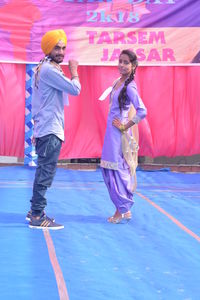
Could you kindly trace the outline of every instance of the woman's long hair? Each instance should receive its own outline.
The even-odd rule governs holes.
[[[126,80],[124,84],[124,86],[120,92],[119,96],[118,97],[120,111],[121,113],[123,109],[126,109],[127,93],[127,87],[130,82],[134,80],[136,69],[138,65],[138,62],[136,54],[132,51],[128,49],[127,50],[123,50],[120,54],[120,57],[123,54],[129,55],[128,56],[132,65],[135,66],[134,70],[132,71],[130,75]]]

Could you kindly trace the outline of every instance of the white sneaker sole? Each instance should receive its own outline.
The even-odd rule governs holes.
[[[45,227],[39,226],[29,225],[29,228],[33,229],[37,229],[50,230],[59,230],[64,228],[64,225],[63,225],[56,227]]]

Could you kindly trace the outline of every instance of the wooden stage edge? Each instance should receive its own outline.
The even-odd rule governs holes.
[[[174,172],[193,173],[200,173],[200,165],[196,165],[192,164],[193,165],[175,164],[167,164],[143,163],[139,163],[138,165],[141,170],[148,171],[152,171],[161,170],[165,168],[169,168],[170,171]],[[99,164],[97,163],[58,163],[58,168],[61,168],[75,170],[95,170],[99,168]],[[0,163],[0,167],[11,166],[22,166],[25,164],[21,163]]]

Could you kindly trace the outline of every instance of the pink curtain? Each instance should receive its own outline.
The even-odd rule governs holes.
[[[200,66],[182,67],[139,67],[137,71],[136,80],[140,94],[148,110],[148,117],[139,124],[140,140],[140,148],[139,155],[152,157],[165,156],[171,157],[180,156],[187,156],[200,153],[200,144],[199,140],[200,134]],[[100,157],[102,148],[108,110],[108,99],[102,102],[97,99],[102,93],[119,75],[116,67],[90,66],[80,66],[79,70],[82,87],[81,95],[77,97],[69,97],[70,105],[65,108],[65,135],[66,139],[61,151],[60,159],[77,158],[93,158]],[[15,64],[2,64],[0,66],[0,155],[23,157],[24,153],[24,125],[25,103],[25,65]],[[63,69],[69,75],[66,65]]]
[[[25,65],[15,64],[11,64],[1,63],[0,66],[0,155],[6,156],[10,156],[23,157],[24,153],[24,136],[25,102]]]

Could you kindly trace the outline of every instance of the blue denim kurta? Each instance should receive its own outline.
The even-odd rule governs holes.
[[[79,81],[75,79],[71,80],[67,78],[64,74],[48,61],[43,63],[40,70],[39,75],[38,87],[37,88],[34,81],[33,87],[32,106],[32,112],[34,123],[34,137],[40,137],[45,136],[49,134],[54,134],[64,142],[64,93],[72,95],[78,95],[81,89]]]

